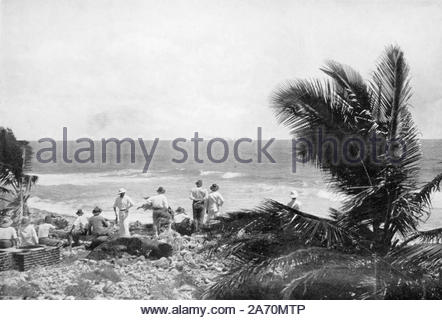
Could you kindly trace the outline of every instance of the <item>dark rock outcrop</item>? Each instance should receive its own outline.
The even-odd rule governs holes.
[[[89,259],[101,260],[109,258],[122,257],[124,253],[136,256],[143,256],[147,258],[156,259],[164,257],[168,257],[172,255],[173,249],[169,244],[148,238],[142,237],[124,237],[108,240],[100,237],[95,240],[95,246],[99,240],[101,243],[94,247],[87,257]]]

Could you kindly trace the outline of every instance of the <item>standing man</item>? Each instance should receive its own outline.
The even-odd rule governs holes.
[[[206,189],[202,188],[203,183],[201,179],[195,182],[196,186],[191,190],[190,195],[190,199],[192,200],[193,218],[195,226],[195,231],[198,232],[200,231],[200,225],[203,224],[204,215],[204,211],[206,206],[205,203],[208,196],[208,193]]]
[[[157,195],[148,198],[146,204],[152,208],[153,212],[152,216],[153,220],[153,226],[155,237],[158,237],[160,230],[160,218],[166,219],[171,225],[171,217],[168,211],[169,206],[168,201],[165,195],[166,191],[161,185],[157,190]]]
[[[213,219],[218,215],[220,211],[220,207],[224,204],[224,200],[221,194],[218,190],[219,190],[219,186],[216,184],[212,184],[210,187],[211,192],[209,193],[207,201],[207,223],[209,223],[211,219]]]
[[[298,192],[296,190],[292,190],[290,193],[290,195],[291,201],[286,205],[290,207],[292,207],[291,208],[299,211],[300,209],[301,203],[297,200],[298,196]]]
[[[129,209],[134,206],[133,201],[126,195],[126,191],[124,188],[120,188],[118,192],[118,196],[115,200],[113,207],[116,217],[116,221],[119,225],[119,237],[130,237],[129,225],[128,218],[129,213]],[[119,211],[117,215],[117,207]]]

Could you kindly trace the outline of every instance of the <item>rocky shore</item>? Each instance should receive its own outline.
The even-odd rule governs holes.
[[[218,260],[210,257],[205,253],[201,252],[204,240],[200,235],[195,237],[180,237],[180,248],[176,248],[177,242],[173,243],[176,249],[171,257],[154,260],[149,260],[142,256],[132,256],[125,253],[122,257],[103,260],[98,261],[86,258],[90,251],[85,250],[83,246],[74,248],[65,248],[62,252],[62,261],[59,265],[44,267],[37,267],[26,272],[12,271],[0,272],[0,299],[196,299],[213,281],[214,277],[227,271],[226,265]]]
[[[62,259],[60,264],[46,267],[36,267],[28,271],[22,272],[12,270],[0,272],[0,299],[196,299],[212,283],[214,278],[228,270],[224,263],[202,251],[205,240],[203,235],[182,236],[173,231],[164,233],[159,237],[161,241],[169,244],[174,248],[171,256],[153,260],[149,259],[144,256],[136,256],[125,253],[121,255],[100,260],[89,258],[91,251],[85,249],[85,246],[62,248]],[[60,228],[66,229],[72,222],[75,217],[60,215],[41,210],[32,209],[30,215],[31,221],[37,224],[47,215],[55,216]],[[148,236],[149,233],[142,224],[136,222],[130,225],[133,236]]]

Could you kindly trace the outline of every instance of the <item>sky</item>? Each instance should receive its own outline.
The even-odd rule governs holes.
[[[190,138],[196,130],[203,137],[222,137],[227,138],[256,137],[257,127],[262,127],[264,137],[289,138],[288,130],[278,124],[269,105],[272,92],[287,80],[322,77],[319,68],[329,58],[355,67],[367,80],[386,45],[397,44],[404,50],[411,69],[413,92],[412,111],[423,138],[442,138],[441,114],[442,98],[442,1],[379,1],[325,1],[281,0],[275,1],[185,0],[140,1],[122,0],[2,0],[0,8],[0,125],[11,128],[19,139],[36,140],[47,136],[60,141],[63,127],[68,127],[68,139],[123,137],[172,139],[178,137]]]

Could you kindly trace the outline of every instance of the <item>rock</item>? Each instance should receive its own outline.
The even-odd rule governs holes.
[[[180,261],[176,263],[175,266],[176,270],[181,271],[183,271],[184,265],[185,264],[181,261]]]
[[[152,261],[152,265],[156,267],[165,269],[169,268],[169,260],[167,258],[163,257],[164,258],[160,258],[160,259],[153,262]]]
[[[172,269],[168,271],[170,276],[173,277],[174,277],[180,274],[181,272],[174,268],[175,269]]]
[[[188,284],[185,284],[178,288],[179,291],[194,291],[195,289],[195,287]]]
[[[173,229],[180,234],[184,236],[190,236],[194,230],[194,226],[190,218],[185,218],[187,219],[183,219],[180,223],[176,223],[172,224],[172,229]]]
[[[156,275],[158,280],[164,280],[165,279],[165,275],[161,273],[159,273]]]
[[[127,238],[119,238],[107,241],[101,244],[92,251],[88,256],[88,258],[99,260],[115,257],[121,257],[125,253],[129,255],[142,256],[153,258],[158,258],[170,256],[172,254],[173,250],[171,245],[148,238],[138,237],[129,237]]]
[[[199,263],[198,266],[199,268],[204,270],[208,270],[208,268],[205,264]]]
[[[204,283],[208,284],[213,283],[207,278],[206,278],[201,279],[205,282]]]
[[[99,236],[95,238],[94,238],[91,243],[87,248],[87,249],[92,250],[99,246],[103,243],[109,240],[109,237],[107,236]]]

